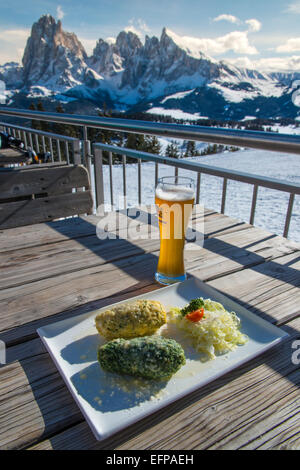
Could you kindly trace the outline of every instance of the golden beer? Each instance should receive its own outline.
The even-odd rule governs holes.
[[[156,190],[155,197],[155,203],[157,208],[160,233],[160,252],[157,270],[155,277],[158,282],[166,285],[185,280],[186,278],[184,263],[184,254],[185,234],[191,214],[195,197],[193,180],[189,178],[177,177],[164,177],[159,180]]]

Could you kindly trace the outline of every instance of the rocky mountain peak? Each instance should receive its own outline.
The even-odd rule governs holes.
[[[99,39],[94,49],[92,57],[89,60],[89,65],[99,74],[108,77],[124,70],[129,63],[131,59],[137,55],[139,50],[142,50],[143,45],[138,36],[130,31],[129,32],[121,31],[117,37],[116,41],[112,43]]]
[[[119,50],[122,57],[127,58],[134,54],[140,49],[144,46],[138,36],[130,31],[126,32],[125,31],[121,31],[117,37],[116,44]]]
[[[50,15],[43,15],[32,27],[31,34],[27,41],[22,61],[23,65],[24,81],[27,85],[45,83],[52,79],[56,76],[55,81],[57,85],[66,86],[71,79],[70,72],[72,72],[72,78],[81,73],[82,69],[86,67],[84,63],[87,57],[85,50],[75,34],[66,32],[62,28],[61,21],[57,21]]]

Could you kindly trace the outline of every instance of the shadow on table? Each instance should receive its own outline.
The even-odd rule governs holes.
[[[97,361],[97,351],[99,346],[105,344],[105,341],[103,337],[96,333],[97,334],[86,336],[71,343],[61,350],[61,357],[71,365],[78,364],[82,364],[90,362]]]
[[[72,376],[71,380],[78,394],[96,411],[100,411],[103,413],[125,410],[138,406],[142,406],[143,403],[149,400],[165,388],[167,381],[156,381],[119,375],[103,371],[98,362],[88,366],[78,373]]]
[[[68,236],[87,249],[99,257],[99,264],[111,263],[127,274],[134,278],[139,282],[147,280],[153,281],[158,259],[157,252],[159,248],[158,242],[152,245],[149,251],[137,245],[134,239],[124,239],[125,233],[121,225],[119,230],[121,234],[110,231],[100,227],[97,228],[95,224],[90,222],[85,218],[78,217],[78,218],[69,219],[55,222],[49,222],[49,227],[67,237]],[[147,257],[141,267],[142,255]],[[78,237],[74,235],[78,229]],[[122,216],[125,211],[119,211]]]

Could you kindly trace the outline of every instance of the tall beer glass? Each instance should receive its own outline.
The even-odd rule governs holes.
[[[160,234],[160,252],[157,270],[155,278],[159,283],[167,285],[186,280],[184,261],[184,254],[185,234],[194,203],[195,193],[193,180],[185,177],[171,176],[159,178],[156,189],[155,198],[155,202],[157,209]]]

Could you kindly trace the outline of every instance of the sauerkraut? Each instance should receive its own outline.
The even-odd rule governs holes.
[[[192,345],[198,352],[203,353],[202,359],[213,359],[218,355],[224,354],[234,350],[237,346],[244,345],[248,340],[247,336],[240,331],[241,323],[239,318],[235,312],[230,312],[225,309],[222,304],[208,299],[203,299],[204,315],[202,319],[196,322],[189,321],[182,313],[182,309],[172,307],[168,313],[168,322],[175,324],[179,329],[183,331],[190,340]]]

